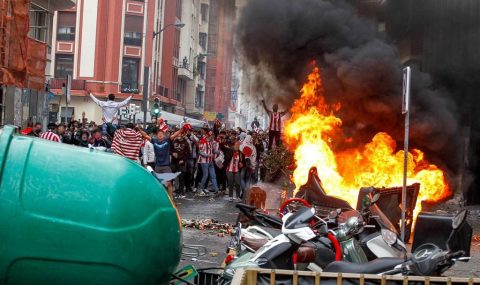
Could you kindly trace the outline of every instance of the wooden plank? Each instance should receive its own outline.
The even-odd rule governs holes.
[[[237,269],[233,277],[231,284],[241,285],[245,285],[244,281],[245,281],[246,274],[245,269],[241,268],[239,269]]]
[[[298,273],[299,272],[295,271],[293,273],[293,285],[298,285]]]
[[[342,285],[342,273],[338,273],[337,278],[337,285]]]
[[[315,285],[320,285],[320,275],[321,274],[317,273],[315,275]]]
[[[341,280],[345,279],[361,280],[365,283],[365,280],[378,280],[382,284],[386,284],[386,281],[402,281],[402,284],[410,284],[413,282],[420,282],[424,284],[441,283],[451,285],[454,283],[462,283],[470,285],[476,284],[480,284],[480,278],[456,277],[438,277],[432,276],[428,277],[422,276],[408,276],[408,282],[405,283],[405,276],[393,276],[391,275],[383,276],[368,274],[361,274],[343,273],[341,276]],[[308,271],[296,271],[297,276],[305,276],[315,278],[315,285],[320,284],[322,278],[334,278],[338,280],[338,273],[328,272],[323,272],[319,273]],[[261,269],[249,269],[245,272],[255,272],[255,274],[266,274],[271,275],[273,274],[286,275],[294,276],[294,270],[281,270]],[[242,285],[245,283],[234,283],[232,280],[232,284],[238,285]],[[255,279],[253,284],[257,284],[255,275]],[[252,276],[247,280],[252,280],[253,276]],[[318,284],[316,283],[318,278]]]
[[[247,273],[247,284],[249,285],[253,285],[257,284],[257,276],[258,272],[253,270],[248,270]]]
[[[275,276],[276,278],[275,270],[271,270],[270,277],[270,285],[275,285]]]

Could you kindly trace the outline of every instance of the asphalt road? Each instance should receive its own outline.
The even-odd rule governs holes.
[[[195,197],[191,194],[185,199],[179,199],[175,201],[181,218],[189,220],[194,219],[202,220],[207,219],[213,219],[221,223],[235,224],[238,212],[236,211],[235,204],[228,201],[227,196],[222,197],[218,197],[213,200],[205,197]],[[185,257],[181,261],[180,266],[191,264],[198,268],[202,268],[219,267],[226,256],[226,245],[230,238],[228,235],[219,234],[220,230],[201,230],[189,228],[183,229],[183,240],[185,245],[200,245],[206,248],[206,255],[196,258]],[[444,275],[449,276],[480,277],[480,207],[469,207],[472,212],[468,219],[474,230],[474,240],[471,247],[472,260],[467,263],[457,263],[448,271]],[[266,189],[269,196],[279,197],[279,191],[274,185],[262,184],[261,188]],[[268,199],[267,204],[267,208],[273,209],[277,207],[278,199]]]

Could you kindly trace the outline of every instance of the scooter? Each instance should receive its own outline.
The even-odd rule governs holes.
[[[315,208],[301,208],[297,212],[286,214],[283,218],[282,234],[279,235],[270,240],[254,253],[247,253],[240,256],[236,259],[234,264],[227,265],[220,279],[220,284],[229,284],[234,274],[237,269],[247,267],[285,269],[299,269],[314,268],[326,265],[336,260],[341,260],[341,250],[339,245],[329,232],[325,221],[315,215]],[[313,225],[312,220],[319,221]]]
[[[358,264],[343,261],[330,263],[323,270],[329,272],[355,273],[368,274],[393,275],[397,274],[406,275],[418,275],[423,276],[440,275],[456,263],[456,261],[468,262],[471,258],[464,256],[465,252],[461,250],[452,252],[452,245],[456,243],[455,239],[457,230],[466,222],[466,210],[462,210],[452,219],[452,230],[446,243],[447,250],[441,250],[438,246],[429,243],[421,245],[408,259],[388,258],[379,258],[368,263]]]
[[[453,266],[457,262],[468,262],[471,258],[465,256],[464,250],[454,251],[450,250],[456,243],[456,235],[457,231],[466,221],[466,211],[462,210],[452,219],[452,231],[446,243],[446,250],[442,250],[438,246],[429,243],[421,245],[411,256],[404,258],[380,258],[364,263],[357,263],[342,261],[335,261],[328,264],[323,269],[310,268],[314,271],[321,272],[355,273],[360,274],[391,275],[398,275],[435,276],[440,275]],[[269,275],[259,275],[257,284],[270,284]],[[280,275],[275,280],[280,284],[291,284],[291,278],[286,279]],[[359,284],[359,282],[343,279],[341,284]],[[336,280],[324,280],[321,284],[338,284]],[[379,284],[366,281],[362,281],[362,284]]]
[[[341,244],[344,260],[360,263],[364,263],[379,257],[403,257],[407,251],[405,244],[398,237],[395,228],[375,203],[379,200],[379,193],[371,193],[365,197],[364,208],[360,211],[349,209],[338,209],[329,213],[328,218],[328,224],[330,229],[339,227],[337,233],[337,239]],[[239,241],[252,251],[257,250],[262,243],[266,243],[269,239],[266,235],[256,236],[251,236],[245,233]],[[310,204],[298,198],[292,200],[308,207]],[[281,214],[285,213],[286,208],[282,205],[280,209]],[[340,221],[346,221],[342,225]],[[250,209],[252,213],[255,210]],[[285,205],[289,203],[287,200]]]

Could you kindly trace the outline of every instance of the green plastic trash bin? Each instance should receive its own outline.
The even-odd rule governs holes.
[[[116,155],[51,142],[35,138],[13,135],[13,127],[7,126],[0,132],[0,284],[13,284],[166,284],[178,264],[181,250],[181,232],[178,215],[164,187],[149,173],[136,163]]]

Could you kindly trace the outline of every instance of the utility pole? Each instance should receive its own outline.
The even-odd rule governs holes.
[[[402,108],[402,112],[405,116],[405,123],[404,146],[404,170],[403,177],[402,200],[402,209],[401,232],[401,238],[403,242],[405,242],[406,212],[407,188],[408,160],[409,138],[409,128],[410,114],[409,110],[410,102],[410,88],[411,68],[408,66],[403,69],[403,93]]]

